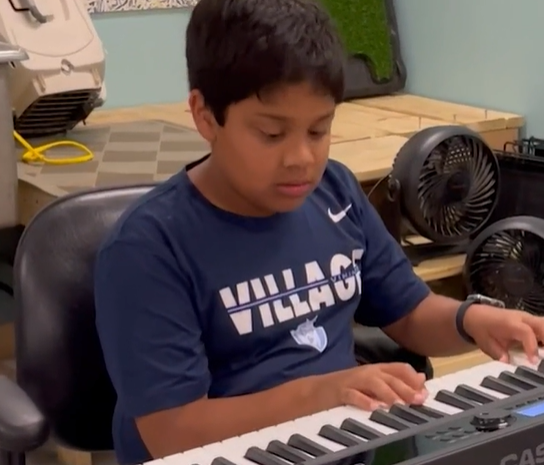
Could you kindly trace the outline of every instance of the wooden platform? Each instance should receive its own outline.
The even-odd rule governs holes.
[[[333,126],[330,156],[346,164],[356,175],[363,186],[371,185],[389,173],[393,161],[398,151],[411,135],[426,127],[444,125],[465,125],[480,133],[492,148],[501,149],[505,143],[516,139],[524,122],[523,116],[429,99],[411,95],[394,96],[352,101],[339,105]],[[89,119],[89,125],[117,123],[148,120],[163,120],[194,129],[194,123],[185,103],[153,105],[122,109],[96,111]],[[19,209],[22,221],[26,224],[36,212],[56,198],[28,182],[20,182]],[[457,256],[425,262],[416,268],[416,272],[426,281],[434,281],[459,275],[463,267],[464,256]],[[460,356],[433,360],[436,377],[484,362],[488,359],[478,351]],[[93,461],[89,454],[60,449],[59,455],[63,462],[72,465],[88,465]]]

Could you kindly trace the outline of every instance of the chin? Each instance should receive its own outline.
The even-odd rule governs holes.
[[[287,213],[296,210],[301,207],[304,203],[307,197],[302,197],[300,198],[295,198],[283,199],[277,202],[273,206],[273,210],[277,213]]]

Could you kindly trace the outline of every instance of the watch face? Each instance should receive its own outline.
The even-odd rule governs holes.
[[[467,297],[467,300],[471,300],[477,303],[491,306],[499,308],[505,308],[505,304],[503,301],[489,297],[479,294],[472,294]]]

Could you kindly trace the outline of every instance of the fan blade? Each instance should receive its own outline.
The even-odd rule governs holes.
[[[462,136],[455,136],[447,139],[434,148],[425,162],[419,178],[418,195],[420,210],[423,216],[430,227],[441,235],[449,237],[463,237],[469,235],[484,222],[489,213],[497,194],[497,178],[496,165],[489,155],[481,141],[474,137]],[[468,176],[469,184],[468,191],[463,200],[448,198],[447,192],[449,180],[458,173],[462,176]]]

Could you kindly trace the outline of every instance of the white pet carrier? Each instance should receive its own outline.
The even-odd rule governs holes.
[[[102,104],[105,98],[105,55],[102,44],[93,25],[84,0],[0,0],[0,40],[23,48],[28,55],[28,59],[11,65],[8,81],[14,117],[14,128],[24,137],[59,134],[70,130],[87,117],[94,109]]]

